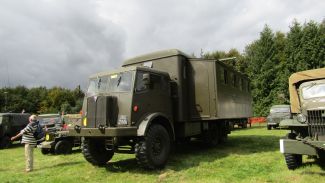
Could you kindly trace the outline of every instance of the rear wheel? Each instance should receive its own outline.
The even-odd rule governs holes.
[[[204,144],[205,144],[212,147],[218,145],[220,141],[221,136],[218,129],[209,129],[209,130],[203,133],[203,137],[202,139]]]
[[[6,136],[4,136],[4,137],[0,139],[0,149],[8,148],[11,144],[11,142],[10,137]]]
[[[114,151],[115,150],[106,148],[105,141],[105,139],[85,138],[82,142],[82,152],[86,160],[92,164],[96,166],[103,166],[112,158],[114,154]]]
[[[158,168],[163,168],[165,165],[168,159],[171,148],[171,142],[170,137],[167,131],[163,126],[158,124],[153,124],[155,125],[150,126],[146,135],[144,138],[139,140],[135,146],[135,152],[137,161],[139,165],[145,168],[151,169]]]
[[[302,165],[302,155],[296,154],[284,154],[286,163],[289,170],[293,170],[297,168]]]
[[[247,122],[245,122],[247,121],[243,122],[243,128],[247,128]]]
[[[71,154],[72,150],[72,143],[70,141],[66,140],[61,140],[57,142],[54,149],[54,153],[57,154]]]

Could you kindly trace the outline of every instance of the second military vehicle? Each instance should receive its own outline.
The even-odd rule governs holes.
[[[269,115],[268,114],[266,121],[267,119],[267,129],[270,130],[271,130],[273,126],[274,129],[278,127],[281,120],[286,119],[290,119],[291,117],[290,105],[275,105],[271,107]]]
[[[291,119],[284,120],[280,122],[280,126],[289,128],[291,132],[287,134],[287,137],[280,140],[280,151],[284,154],[286,163],[289,169],[295,169],[302,164],[302,155],[307,155],[317,157],[323,162],[325,162],[325,67],[320,69],[310,70],[295,73],[290,76],[289,81],[289,87],[291,108],[291,112],[295,117]]]
[[[46,124],[46,132],[44,141],[39,145],[37,146],[42,149],[41,150],[42,154],[50,154],[48,153],[57,154],[70,154],[72,151],[73,147],[80,147],[81,142],[80,137],[74,137],[68,136],[67,126],[81,125],[81,115],[79,114],[68,114],[64,115],[54,114],[52,115],[40,115],[40,120],[41,124],[45,126]]]
[[[135,153],[136,159],[140,166],[151,169],[163,167],[167,162],[173,142],[195,137],[210,145],[215,145],[226,140],[227,136],[230,132],[229,121],[246,121],[251,115],[251,98],[248,78],[244,75],[237,72],[232,68],[217,60],[210,60],[198,58],[191,58],[179,50],[166,50],[137,57],[125,61],[122,68],[114,71],[95,74],[90,77],[88,91],[84,101],[82,125],[69,130],[69,135],[83,137],[82,150],[85,159],[94,165],[104,165],[111,159],[115,152]]]
[[[10,137],[14,136],[19,133],[22,129],[26,127],[26,126],[29,122],[29,118],[30,114],[26,113],[0,113],[0,149],[7,148],[11,145],[11,142]]]

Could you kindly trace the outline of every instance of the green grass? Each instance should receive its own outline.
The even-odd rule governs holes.
[[[285,164],[283,156],[279,151],[279,138],[288,133],[284,130],[273,130],[269,131],[263,126],[255,126],[251,128],[235,130],[231,134],[227,143],[214,148],[206,148],[197,142],[193,142],[187,145],[178,146],[178,150],[171,156],[167,166],[162,170],[149,171],[141,169],[137,165],[133,155],[116,154],[106,167],[95,167],[85,161],[79,150],[71,155],[62,156],[48,155],[42,155],[39,149],[35,149],[35,171],[28,173],[24,172],[25,163],[24,156],[24,150],[22,146],[18,146],[8,149],[0,150],[0,182],[81,182],[179,182],[296,182],[306,182],[310,183],[315,182],[325,182],[325,171],[312,159],[308,159],[304,156],[304,165],[300,168],[294,171],[289,171]]]

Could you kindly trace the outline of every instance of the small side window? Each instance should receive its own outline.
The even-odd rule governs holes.
[[[235,87],[237,87],[237,75],[235,73],[233,76],[233,87],[237,88]]]
[[[136,78],[135,88],[135,92],[139,92],[144,91],[147,89],[143,81],[143,74],[145,73],[141,72],[138,72]]]
[[[250,87],[250,82],[248,80],[246,87],[247,87],[247,91],[250,92],[251,88]]]
[[[228,74],[226,69],[222,68],[220,70],[220,81],[224,84],[228,84]]]

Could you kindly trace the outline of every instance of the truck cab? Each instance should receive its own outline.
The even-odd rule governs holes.
[[[76,125],[74,128],[69,130],[69,135],[84,137],[83,153],[88,161],[95,165],[101,165],[106,163],[113,155],[117,151],[128,151],[132,152],[137,151],[140,157],[144,147],[142,141],[137,137],[143,137],[147,130],[147,126],[152,123],[157,123],[154,128],[163,129],[163,133],[159,136],[152,134],[158,142],[152,142],[155,146],[152,153],[156,156],[156,162],[150,162],[150,167],[160,166],[164,164],[169,153],[171,140],[174,136],[172,126],[171,81],[168,74],[160,71],[143,67],[129,67],[114,71],[95,74],[89,78],[89,85],[84,102],[82,121],[80,126]],[[162,146],[168,146],[161,152]],[[125,144],[132,149],[125,149]]]
[[[310,70],[296,73],[290,76],[289,81],[289,86],[291,109],[294,117],[291,119],[284,120],[280,122],[280,127],[286,127],[290,129],[290,133],[287,134],[287,137],[280,140],[280,151],[284,154],[287,166],[290,169],[297,169],[302,163],[302,155],[307,155],[316,157],[323,161],[325,160],[325,87],[325,68],[320,69]]]

